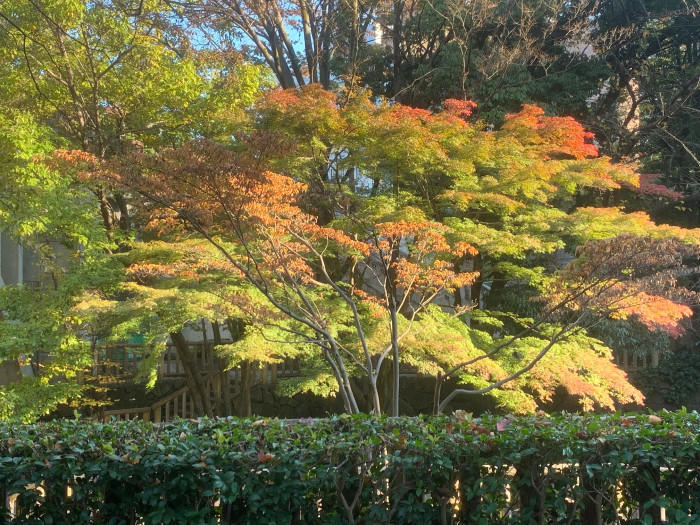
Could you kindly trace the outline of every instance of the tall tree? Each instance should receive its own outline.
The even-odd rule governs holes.
[[[593,75],[586,56],[593,51],[586,47],[587,31],[594,8],[593,3],[539,0],[516,3],[478,1],[466,3],[448,0],[399,1],[383,3],[378,12],[377,23],[383,30],[382,41],[373,46],[365,46],[360,64],[362,79],[375,92],[413,106],[432,107],[447,98],[475,99],[481,105],[477,111],[491,122],[499,124],[506,112],[516,110],[522,103],[529,102],[564,106],[566,114],[585,106],[585,99],[595,93],[599,76]]]
[[[262,59],[275,75],[281,87],[288,88],[319,82],[326,89],[330,88],[333,80],[333,62],[341,56],[351,62],[356,60],[359,47],[364,43],[367,30],[372,22],[377,0],[294,0],[290,2],[250,0],[207,0],[202,2],[169,2],[206,33],[213,32],[212,38],[220,45],[227,42],[232,46],[238,47],[242,45],[252,47],[252,54]]]

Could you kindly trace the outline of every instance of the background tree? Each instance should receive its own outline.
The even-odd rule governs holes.
[[[254,57],[261,59],[274,74],[280,86],[286,88],[317,83],[328,89],[333,85],[333,63],[340,55],[350,62],[355,61],[360,47],[364,44],[367,32],[372,23],[377,1],[341,0],[296,0],[288,2],[266,2],[255,0],[207,0],[203,2],[167,2],[212,38],[217,46],[226,45],[230,48],[244,48]]]
[[[99,254],[130,251],[132,227],[141,228],[136,205],[129,195],[99,181],[83,177],[105,159],[128,151],[173,146],[203,134],[229,142],[245,117],[242,108],[250,104],[269,77],[262,68],[244,63],[238,58],[191,47],[182,29],[170,21],[170,11],[156,2],[4,2],[0,8],[0,80],[0,141],[2,145],[0,164],[5,174],[0,189],[0,228],[24,246],[37,250],[44,288],[40,290],[4,291],[4,301],[18,301],[3,318],[6,346],[2,357],[15,360],[41,357],[53,363],[41,369],[43,385],[54,387],[63,375],[61,401],[79,392],[75,374],[91,358],[90,345],[75,338],[91,319],[90,312],[73,310],[87,288],[114,293],[114,263]],[[56,400],[41,408],[42,394],[38,389],[25,409],[34,416],[53,407],[61,396],[46,393],[46,399]],[[55,147],[78,148],[69,156],[51,155]],[[91,274],[84,285],[70,276]],[[5,390],[25,388],[23,382]],[[102,273],[99,266],[112,269]]]
[[[697,224],[697,216],[692,210],[696,210],[698,161],[698,79],[700,74],[697,47],[698,34],[700,26],[697,16],[700,6],[697,2],[602,2],[595,32],[597,53],[606,60],[610,72],[599,95],[592,103],[590,123],[606,152],[616,158],[638,158],[650,172],[659,173],[666,184],[686,193],[685,201],[688,206],[680,213],[660,209],[655,212],[686,224]],[[640,205],[650,207],[652,203],[646,202]]]
[[[5,286],[0,289],[0,330],[2,341],[0,348],[0,361],[12,360],[32,367],[35,377],[25,377],[19,382],[0,388],[1,417],[18,417],[24,420],[30,420],[49,412],[59,404],[80,395],[79,374],[90,361],[91,356],[89,344],[79,338],[80,321],[70,313],[74,295],[81,286],[100,272],[100,254],[111,245],[106,236],[88,189],[78,181],[39,161],[40,157],[49,153],[58,141],[52,130],[38,124],[26,113],[15,111],[0,115],[0,170],[3,174],[0,184],[0,229],[34,255],[43,272],[44,289],[40,292],[34,288]],[[83,278],[76,278],[75,272],[84,273]]]
[[[593,53],[589,43],[590,16],[595,13],[595,4],[588,2],[530,1],[516,4],[508,3],[434,1],[408,1],[384,2],[377,11],[376,24],[381,32],[381,38],[362,48],[359,63],[360,84],[369,85],[373,92],[413,106],[434,107],[447,98],[472,99],[479,103],[478,113],[494,124],[500,124],[506,112],[517,110],[522,103],[535,102],[568,114],[577,114],[585,108],[585,99],[598,91],[598,79],[605,69],[597,67],[588,58]]]

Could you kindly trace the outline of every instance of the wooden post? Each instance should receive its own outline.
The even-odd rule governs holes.
[[[220,417],[223,415],[222,404],[222,385],[221,376],[218,371],[214,371],[212,377],[215,405],[215,414]]]
[[[583,501],[582,517],[583,521],[586,525],[603,525],[603,494],[595,488],[595,483],[583,468],[580,474],[580,484],[585,490]]]
[[[530,517],[536,525],[544,525],[545,515],[544,491],[541,468],[536,462],[527,462],[517,466],[514,480],[519,484],[517,489],[520,502],[520,514],[521,518]]]
[[[657,368],[659,365],[659,354],[658,349],[655,348],[651,350],[651,368]]]
[[[241,383],[242,405],[242,415],[246,417],[252,417],[251,388],[251,362],[245,361],[241,367],[241,376],[242,374]]]

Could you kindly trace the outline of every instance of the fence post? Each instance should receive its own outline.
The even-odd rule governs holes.
[[[481,503],[481,495],[479,489],[481,486],[481,473],[478,468],[471,467],[461,469],[458,491],[459,497],[459,523],[470,523],[475,522],[477,518],[474,514],[478,510]]]

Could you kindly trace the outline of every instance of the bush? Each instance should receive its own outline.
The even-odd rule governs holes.
[[[506,419],[458,417],[382,418],[367,416],[343,416],[321,420],[285,421],[269,419],[184,420],[161,426],[150,423],[61,421],[31,425],[0,424],[0,489],[10,504],[2,517],[8,523],[113,523],[236,523],[265,524],[314,523],[401,523],[405,524],[472,523],[581,523],[658,523],[663,508],[672,523],[697,523],[700,489],[698,463],[700,418],[694,413],[677,412],[634,416],[609,415],[597,416],[562,415]]]

